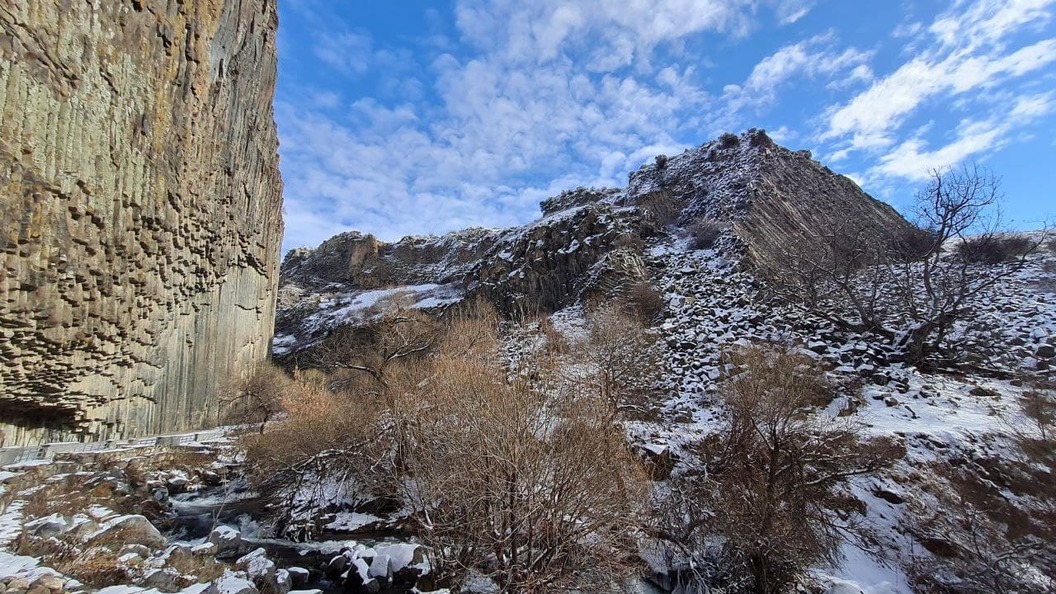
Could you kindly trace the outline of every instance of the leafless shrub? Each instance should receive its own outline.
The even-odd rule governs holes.
[[[1056,592],[1056,527],[1056,490],[1051,483],[1051,469],[1039,471],[1037,466],[1000,458],[984,458],[955,466],[939,462],[930,470],[939,480],[909,502],[910,532],[926,551],[916,555],[909,569],[917,590],[928,594],[952,592],[967,594],[1051,594]],[[1008,491],[1017,494],[1017,499],[1008,498]]]
[[[282,411],[281,405],[282,397],[290,387],[291,379],[281,368],[267,363],[263,363],[254,368],[246,376],[232,379],[222,388],[218,397],[221,413],[221,422],[227,424],[259,424],[259,432],[263,432],[267,423]]]
[[[583,573],[616,572],[625,557],[644,493],[643,474],[606,402],[584,386],[558,381],[546,358],[534,365],[537,375],[508,372],[498,331],[502,324],[492,308],[481,306],[448,313],[443,331],[430,341],[429,356],[398,358],[385,367],[384,380],[364,391],[335,393],[322,384],[301,383],[284,398],[285,419],[269,424],[264,434],[243,437],[252,474],[261,487],[290,499],[309,484],[321,482],[393,497],[413,512],[411,527],[431,546],[435,571],[455,587],[470,569],[486,573],[510,592],[538,591],[571,581],[582,584]]]
[[[957,250],[958,256],[967,262],[974,263],[992,265],[1009,262],[1013,262],[1037,249],[1036,243],[1028,237],[1020,235],[1008,237],[985,235],[980,237],[970,238],[958,245]]]
[[[1027,389],[1022,393],[1020,401],[1024,414],[1033,425],[1031,433],[1019,432],[1018,436],[1021,448],[1031,457],[1056,469],[1056,381],[1050,378],[1038,377],[1028,380]],[[1052,495],[1056,499],[1056,491]]]
[[[586,394],[567,393],[559,400],[519,378],[511,382],[488,361],[487,349],[479,349],[474,357],[439,357],[427,381],[403,389],[395,412],[406,429],[404,496],[416,513],[420,535],[431,544],[437,568],[457,585],[458,577],[470,568],[486,573],[509,592],[543,591],[571,577],[573,571],[603,568],[607,562],[621,560],[636,513],[635,502],[643,498],[641,472],[620,431],[613,426],[604,406]]]
[[[418,359],[429,353],[440,334],[441,324],[424,312],[414,309],[406,309],[396,303],[384,310],[380,317],[364,326],[345,326],[337,329],[319,345],[312,349],[309,363],[328,372],[339,370],[366,374],[379,386],[384,386],[386,372],[394,362],[407,359]]]
[[[707,534],[724,537],[725,545],[711,553],[706,579],[720,581],[726,592],[783,593],[808,566],[822,560],[837,560],[839,543],[848,538],[864,548],[868,546],[868,531],[860,521],[863,505],[840,487],[852,476],[874,472],[892,462],[900,453],[898,446],[883,440],[866,441],[852,424],[821,419],[812,413],[818,404],[829,400],[834,389],[810,358],[783,347],[753,346],[732,350],[724,356],[731,370],[722,383],[721,394],[729,416],[723,429],[697,446],[705,468],[701,476],[687,478],[685,488],[695,494],[698,507],[682,511],[690,523],[665,531],[664,537],[676,542],[705,543]]]
[[[740,141],[739,137],[735,134],[728,132],[724,132],[726,133],[721,134],[719,138],[720,146],[723,148],[732,148],[737,146]]]
[[[700,220],[690,226],[688,230],[691,238],[691,248],[697,250],[709,249],[714,246],[721,235],[722,227],[718,222],[707,220]]]
[[[625,299],[631,314],[637,317],[643,324],[648,325],[657,320],[666,307],[666,303],[663,294],[650,283],[643,281],[632,285],[627,291]]]
[[[590,330],[587,340],[578,349],[594,375],[597,392],[603,400],[608,403],[614,417],[621,408],[631,405],[628,399],[637,394],[648,393],[659,371],[660,367],[655,347],[656,337],[642,323],[639,318],[629,315],[616,305],[609,304],[598,307],[590,315]]]

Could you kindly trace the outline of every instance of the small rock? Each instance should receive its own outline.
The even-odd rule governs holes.
[[[287,594],[292,588],[292,578],[288,570],[279,568],[275,571],[274,588],[276,594]]]
[[[897,406],[900,402],[892,396],[888,396],[883,399],[886,406],[891,407]]]
[[[178,587],[179,573],[171,568],[160,568],[151,570],[144,576],[141,583],[145,586],[165,591],[176,590]]]
[[[209,587],[204,590],[202,594],[259,594],[259,592],[253,583],[237,572],[226,570],[223,576],[212,581]]]
[[[905,500],[903,497],[891,491],[881,488],[879,488],[873,491],[874,495],[883,500],[896,505],[904,504]]]
[[[64,533],[70,526],[67,522],[60,514],[52,514],[52,515],[26,523],[24,527],[34,536],[45,538],[57,537]]]
[[[34,582],[33,587],[42,587],[54,592],[58,592],[62,591],[65,585],[65,581],[59,577],[54,575],[43,575]]]
[[[1042,359],[1048,359],[1056,357],[1056,347],[1050,344],[1042,344],[1037,347],[1035,351],[1035,356]]]
[[[242,569],[260,588],[263,584],[270,584],[274,582],[276,573],[276,567],[274,562],[267,558],[265,548],[258,548],[238,559],[235,564],[238,569]]]
[[[137,556],[142,559],[148,559],[151,555],[151,550],[146,546],[138,544],[127,544],[122,547],[118,553],[119,557],[122,556],[131,554]]]
[[[349,564],[349,559],[343,555],[337,555],[331,559],[326,568],[326,575],[332,579],[335,579],[344,573]]]

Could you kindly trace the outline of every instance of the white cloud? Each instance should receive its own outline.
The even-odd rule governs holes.
[[[871,71],[866,63],[871,54],[850,48],[841,51],[835,48],[835,40],[831,34],[817,36],[798,43],[784,46],[761,60],[755,65],[746,80],[740,85],[728,85],[723,89],[728,111],[735,112],[747,106],[764,106],[774,102],[781,85],[796,77],[814,78],[821,77],[830,78],[841,75],[843,81],[871,76]]]
[[[324,34],[319,37],[313,48],[317,57],[330,66],[348,74],[361,74],[367,71],[370,65],[373,52],[373,40],[369,35],[349,32],[334,34]]]
[[[984,120],[963,120],[959,125],[954,139],[941,147],[929,151],[922,137],[926,129],[900,144],[880,158],[880,163],[869,171],[872,176],[896,176],[916,181],[927,180],[929,171],[953,165],[970,158],[981,158],[1000,149],[1009,142],[1009,136],[1012,131],[1030,125],[1038,118],[1056,111],[1056,102],[1052,93],[1018,97],[1008,105],[1004,105],[1000,111],[1007,115]]]
[[[838,142],[841,153],[883,150],[895,144],[900,129],[911,115],[940,97],[947,101],[956,101],[958,95],[971,93],[971,101],[984,91],[1036,72],[1056,61],[1056,39],[1045,39],[1011,50],[1007,48],[1007,37],[1021,28],[1047,21],[1049,13],[1044,10],[1054,0],[1020,0],[1014,1],[979,0],[967,6],[962,1],[951,11],[938,17],[923,35],[932,35],[931,46],[887,76],[878,79],[866,90],[845,103],[831,107],[826,115],[827,125],[819,140]],[[901,28],[895,33],[911,35],[915,28]],[[952,105],[963,108],[970,103],[963,101]],[[952,150],[948,154],[960,154]]]

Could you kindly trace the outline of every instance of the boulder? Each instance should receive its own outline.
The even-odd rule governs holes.
[[[228,526],[218,526],[211,531],[208,537],[208,542],[216,546],[217,549],[215,553],[217,557],[232,557],[240,554],[245,546],[240,532],[237,530]]]
[[[227,570],[221,577],[217,578],[210,583],[209,587],[204,590],[201,594],[259,594],[259,592],[253,583],[243,573]]]
[[[89,544],[107,546],[116,550],[127,544],[139,544],[152,549],[157,549],[165,546],[166,540],[162,534],[143,515],[127,515],[118,517],[108,521],[88,539]]]

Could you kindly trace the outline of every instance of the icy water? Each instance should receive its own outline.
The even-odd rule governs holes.
[[[286,539],[260,537],[259,528],[265,514],[265,503],[262,497],[239,487],[232,490],[222,486],[173,496],[171,500],[176,514],[168,526],[167,535],[174,542],[203,542],[215,527],[225,525],[239,530],[246,545],[243,552],[263,547],[278,569],[302,568],[309,571],[308,582],[295,584],[295,589],[320,589],[326,594],[354,594],[357,590],[335,582],[326,570],[332,558],[357,543],[370,547],[387,544],[405,543],[409,541],[406,534],[396,531],[323,532],[315,539],[305,542],[296,542]],[[373,591],[377,594],[402,594],[411,592],[411,588],[395,585]]]

